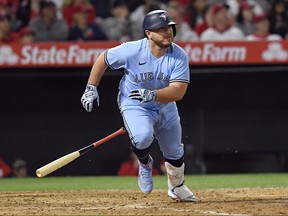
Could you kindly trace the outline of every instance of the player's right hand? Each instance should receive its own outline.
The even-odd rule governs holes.
[[[87,112],[91,112],[93,107],[93,103],[95,99],[96,101],[96,105],[99,106],[99,96],[97,91],[97,87],[93,85],[88,84],[87,83],[86,88],[81,98],[81,101],[83,106],[86,110]]]

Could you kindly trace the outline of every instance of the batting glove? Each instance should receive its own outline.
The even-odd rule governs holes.
[[[135,99],[140,101],[140,104],[146,103],[151,101],[155,101],[157,95],[155,90],[151,91],[152,90],[142,89],[135,89],[130,92],[129,96],[131,99]]]
[[[91,112],[93,107],[93,103],[95,99],[96,101],[96,105],[99,106],[99,96],[97,91],[97,87],[93,85],[87,84],[86,87],[85,91],[82,96],[81,99],[82,104],[84,108],[85,108],[87,112]]]

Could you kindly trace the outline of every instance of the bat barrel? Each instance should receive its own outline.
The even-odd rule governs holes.
[[[62,167],[79,157],[80,155],[79,151],[75,151],[60,158],[56,160],[55,160],[48,164],[36,170],[36,175],[39,177],[44,177],[49,174]]]

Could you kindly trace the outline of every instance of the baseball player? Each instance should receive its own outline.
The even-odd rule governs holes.
[[[131,148],[137,157],[139,165],[139,173],[138,184],[142,192],[149,193],[153,190],[153,178],[152,173],[153,159],[150,155],[151,145],[155,135],[165,159],[165,166],[167,170],[168,182],[168,195],[174,199],[191,202],[195,202],[196,198],[184,183],[184,162],[183,158],[184,152],[183,144],[181,142],[181,130],[180,119],[175,101],[181,100],[185,94],[189,81],[189,69],[188,58],[184,52],[180,47],[173,43],[173,38],[176,33],[175,23],[169,17],[168,13],[163,10],[155,10],[146,15],[143,22],[143,27],[145,38],[137,41],[127,42],[103,52],[97,59],[92,67],[86,88],[81,99],[82,104],[87,111],[91,112],[94,100],[99,107],[99,96],[97,91],[97,87],[104,72],[107,68],[116,69],[124,68],[124,74],[120,82],[119,87],[118,102],[125,126],[131,140]]]

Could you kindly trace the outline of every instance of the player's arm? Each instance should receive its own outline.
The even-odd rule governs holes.
[[[169,84],[169,86],[164,88],[155,90],[156,94],[156,96],[155,100],[159,102],[169,102],[182,100],[186,92],[188,85],[188,83],[182,82],[173,82]]]
[[[129,96],[131,99],[135,99],[140,101],[140,105],[141,104],[152,101],[165,102],[171,102],[181,100],[185,94],[185,93],[187,89],[188,83],[182,82],[173,82],[168,85],[170,86],[160,89],[154,90],[140,89],[136,89],[132,90]]]
[[[93,103],[95,99],[96,105],[99,106],[99,96],[97,91],[97,87],[99,84],[102,76],[108,67],[105,61],[105,52],[102,52],[98,58],[97,58],[92,67],[90,73],[87,85],[86,86],[85,90],[81,98],[81,100],[83,107],[87,110],[85,111],[91,112],[93,107]]]
[[[96,86],[98,86],[100,82],[102,76],[106,70],[108,66],[107,65],[105,61],[105,52],[102,52],[95,62],[94,63],[91,69],[88,81],[88,84]]]

